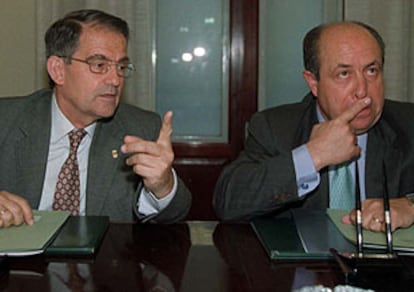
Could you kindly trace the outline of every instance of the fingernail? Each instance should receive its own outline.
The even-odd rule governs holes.
[[[364,101],[365,104],[370,104],[371,102],[371,98],[365,98]]]

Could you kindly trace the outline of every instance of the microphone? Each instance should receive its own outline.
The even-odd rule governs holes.
[[[342,271],[344,278],[346,284],[355,285],[365,285],[369,283],[375,286],[374,283],[379,283],[380,287],[382,283],[379,279],[385,270],[386,275],[391,275],[386,281],[394,277],[396,278],[401,275],[401,270],[405,268],[396,254],[393,253],[391,225],[389,196],[389,192],[384,163],[383,164],[384,179],[383,184],[384,188],[383,199],[386,231],[387,247],[387,253],[377,253],[367,252],[364,256],[363,245],[363,230],[362,226],[361,197],[359,182],[359,174],[358,161],[355,161],[355,198],[356,220],[357,253],[339,252],[334,248],[330,248],[330,251]]]
[[[357,252],[359,257],[363,257],[363,232],[362,223],[361,198],[359,182],[359,172],[358,161],[355,161],[355,198],[356,220],[356,226],[357,248]],[[384,191],[383,195],[384,215],[386,231],[386,238],[387,250],[389,256],[393,255],[393,241],[391,225],[389,194],[388,182],[386,174],[385,164],[383,161],[383,179],[384,177],[383,186]]]
[[[359,171],[358,162],[356,159],[355,164],[355,198],[356,220],[356,230],[357,246],[357,250],[358,256],[362,257],[363,255],[363,236],[362,219],[361,202],[361,198],[359,180]]]
[[[383,161],[383,166],[384,186],[383,202],[384,206],[384,218],[385,220],[386,234],[387,250],[390,255],[393,253],[393,242],[391,224],[390,208],[389,195],[389,191],[387,178],[386,173],[385,164]]]

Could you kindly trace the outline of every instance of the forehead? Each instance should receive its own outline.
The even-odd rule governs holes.
[[[358,61],[365,62],[376,62],[381,63],[381,49],[376,39],[371,34],[371,33],[361,26],[354,24],[341,24],[326,28],[322,33],[319,44],[319,57],[321,62],[321,66],[325,63],[340,63],[351,64]]]
[[[103,55],[107,57],[112,59],[117,60],[126,56],[127,50],[127,41],[125,37],[120,33],[112,29],[100,26],[89,26],[85,25],[82,30],[76,52],[83,54],[86,56],[95,55]]]

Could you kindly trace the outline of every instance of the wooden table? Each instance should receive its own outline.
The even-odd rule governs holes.
[[[9,270],[4,273],[0,281],[0,291],[71,291],[77,284],[69,283],[69,266],[78,268],[83,288],[79,291],[291,291],[305,286],[322,285],[326,287],[333,287],[344,282],[344,278],[338,266],[334,260],[312,261],[273,262],[268,258],[249,224],[245,223],[223,223],[204,221],[168,225],[130,224],[112,223],[97,254],[90,258],[81,257],[77,258],[64,256],[56,258],[41,256],[8,259]],[[381,284],[385,291],[390,288]],[[390,284],[393,289],[399,287]]]

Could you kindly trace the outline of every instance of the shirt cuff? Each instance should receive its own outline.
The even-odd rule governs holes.
[[[313,161],[309,152],[307,148],[306,143],[292,150],[292,154],[294,165],[296,177],[296,181],[298,190],[298,196],[302,197],[315,189],[319,185],[320,181],[320,174],[316,170],[314,166]]]
[[[153,193],[147,190],[144,186],[141,191],[138,203],[138,214],[146,216],[157,214],[167,207],[174,197],[176,193],[177,189],[178,182],[177,181],[177,177],[176,173],[174,169],[172,169],[173,176],[174,180],[173,188],[171,192],[166,196],[160,199],[156,197]]]

